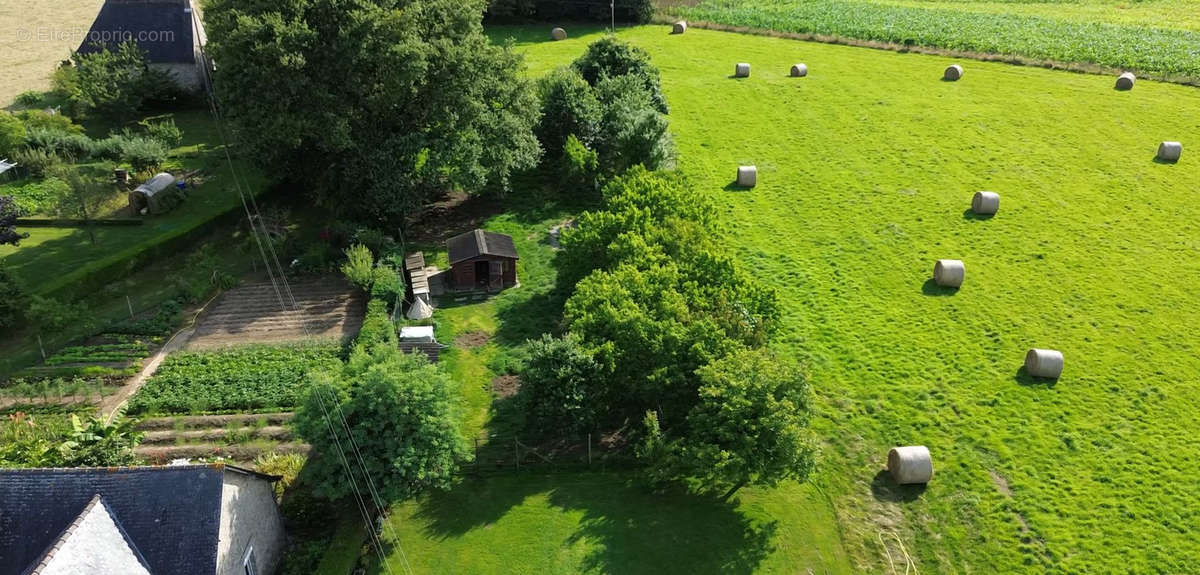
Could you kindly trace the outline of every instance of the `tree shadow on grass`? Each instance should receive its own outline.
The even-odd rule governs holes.
[[[1031,386],[1052,388],[1057,384],[1058,378],[1047,378],[1034,376],[1029,374],[1025,366],[1021,366],[1014,375],[1014,380],[1019,384],[1023,386]]]
[[[438,541],[462,535],[474,528],[494,523],[530,496],[545,493],[550,504],[566,512],[582,513],[578,526],[560,545],[572,545],[586,540],[590,550],[576,570],[591,573],[633,573],[750,574],[773,552],[778,523],[749,520],[731,503],[712,497],[682,492],[654,493],[620,475],[578,474],[543,476],[516,474],[466,481],[449,492],[424,499],[417,515],[427,524],[426,535]]]
[[[559,325],[567,296],[555,288],[520,300],[512,301],[499,305],[497,309],[498,327],[493,337],[499,344],[512,346],[520,345],[531,339],[539,338],[543,334],[555,331]]]
[[[933,296],[938,297],[955,295],[959,290],[959,288],[947,287],[940,286],[932,277],[922,284],[922,293],[927,296]]]
[[[872,494],[876,500],[897,503],[909,502],[919,499],[926,489],[926,484],[913,484],[903,485],[896,483],[888,471],[884,468],[875,475],[871,483]]]

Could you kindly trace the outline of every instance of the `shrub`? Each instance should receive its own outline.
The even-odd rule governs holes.
[[[169,118],[165,120],[155,121],[145,120],[139,123],[144,129],[147,136],[151,139],[159,142],[168,149],[178,147],[182,141],[183,137],[183,133],[176,125],[173,119]]]
[[[27,148],[35,150],[42,150],[58,156],[79,159],[85,159],[91,156],[96,148],[92,140],[83,134],[62,131],[39,127],[27,128],[25,139],[25,144]]]
[[[16,327],[23,320],[23,313],[27,303],[27,295],[20,281],[4,266],[0,264],[0,328],[8,329]]]
[[[534,130],[544,149],[550,153],[562,150],[569,136],[573,135],[585,145],[592,145],[598,136],[601,118],[600,104],[591,87],[575,69],[561,68],[548,74],[539,80],[537,87],[541,108],[541,118]]]
[[[50,113],[40,110],[28,110],[20,113],[19,116],[27,130],[36,129],[41,129],[58,132],[78,134],[83,134],[84,130],[82,126],[73,122],[71,118],[65,115],[54,113]]]
[[[19,241],[28,237],[28,233],[21,233],[16,231],[17,220],[25,213],[21,206],[16,203],[12,196],[0,196],[0,246],[9,244],[14,245],[19,245]]]
[[[44,98],[42,93],[35,90],[27,90],[16,97],[16,103],[26,107],[35,107],[41,105]]]
[[[87,325],[90,321],[90,316],[88,308],[84,302],[64,302],[40,296],[34,295],[30,300],[26,314],[30,322],[42,333],[59,331],[71,324],[78,324]]]
[[[582,348],[578,338],[571,335],[558,339],[543,334],[543,339],[529,342],[529,356],[521,373],[520,400],[533,430],[540,433],[567,430],[585,433],[594,429],[598,412],[605,405],[600,394],[603,389],[601,368],[590,353]]]
[[[125,42],[113,49],[106,45],[101,51],[85,54],[76,53],[72,57],[74,74],[64,74],[62,85],[67,90],[64,94],[78,113],[97,113],[103,116],[117,118],[126,117],[137,112],[146,100],[159,98],[167,87],[173,86],[173,81],[166,72],[150,68],[144,53],[134,42]]]
[[[24,124],[18,117],[6,112],[0,111],[0,156],[7,157],[20,148],[25,143],[26,129]]]
[[[566,189],[576,189],[581,194],[588,196],[595,196],[600,186],[599,158],[598,153],[586,147],[575,135],[571,133],[568,137],[563,149],[562,162],[563,179]]]
[[[615,174],[623,172],[634,165],[641,164],[652,170],[667,167],[674,155],[674,148],[666,118],[653,107],[651,95],[641,87],[640,81],[632,76],[619,76],[604,79],[598,84],[596,89],[604,110],[601,127],[602,136],[597,145],[601,163],[606,173]]]
[[[42,178],[59,168],[63,163],[62,159],[56,155],[45,150],[31,149],[24,149],[16,151],[12,154],[10,159],[22,167],[29,176],[36,178]]]
[[[120,143],[120,161],[127,163],[138,173],[156,170],[165,162],[169,154],[169,150],[162,142],[148,137],[134,136],[124,136]]]
[[[628,76],[635,78],[646,90],[654,107],[664,114],[669,111],[665,98],[661,91],[661,83],[659,71],[651,62],[647,52],[613,36],[607,36],[590,44],[584,55],[571,64],[589,84],[595,87],[604,79]]]
[[[16,203],[25,214],[53,214],[62,197],[71,192],[67,182],[55,177],[48,177],[44,179],[30,182],[13,191],[13,197]]]
[[[370,250],[362,244],[355,244],[345,250],[347,261],[339,268],[347,279],[365,292],[369,293],[374,279],[373,269],[374,265],[374,258]]]
[[[381,300],[390,304],[396,302],[398,297],[403,296],[405,289],[404,282],[399,272],[389,265],[381,264],[372,270],[372,282],[370,293],[372,298]]]
[[[386,302],[379,300],[371,300],[368,304],[367,311],[355,343],[356,350],[368,351],[380,344],[392,347],[397,346],[398,339],[395,326],[388,315]]]

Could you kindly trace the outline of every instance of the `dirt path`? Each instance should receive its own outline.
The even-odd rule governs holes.
[[[107,423],[111,423],[113,417],[133,394],[137,392],[149,377],[153,375],[159,366],[170,353],[180,349],[186,345],[195,331],[194,327],[178,331],[152,358],[145,362],[142,370],[128,381],[118,392],[105,398],[100,404],[98,410],[101,416]]]

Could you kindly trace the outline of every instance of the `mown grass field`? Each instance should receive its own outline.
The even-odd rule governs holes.
[[[1135,70],[1145,74],[1195,82],[1200,80],[1200,4],[1194,0],[1151,0],[1130,3],[1105,0],[1058,2],[948,0],[929,2],[910,0],[701,0],[697,2],[660,2],[663,15],[730,26],[936,48],[960,52],[995,54],[1045,61]]]
[[[8,106],[17,95],[28,90],[45,90],[49,88],[51,74],[56,64],[65,59],[78,47],[103,4],[103,0],[7,0],[0,4],[0,54],[4,55],[4,81],[0,83],[0,107]]]
[[[817,480],[831,497],[844,547],[857,571],[890,572],[880,536],[899,535],[923,572],[1083,572],[1087,571],[1186,572],[1200,569],[1194,497],[1200,481],[1191,470],[1200,450],[1189,438],[1200,410],[1196,296],[1200,283],[1197,188],[1200,163],[1187,153],[1179,164],[1159,164],[1152,158],[1160,140],[1200,141],[1200,91],[1182,86],[1141,81],[1132,92],[1115,92],[1110,77],[966,61],[966,76],[956,84],[940,80],[947,58],[698,30],[676,37],[659,26],[621,30],[621,36],[647,49],[662,71],[683,171],[725,209],[726,239],[747,267],[778,289],[786,313],[778,348],[807,360],[817,398],[816,430],[824,444]],[[550,43],[540,28],[492,29],[493,37],[515,37],[534,75],[570,61],[596,36],[575,29],[570,41]],[[925,490],[894,490],[880,473],[888,447],[901,444],[929,445],[938,473]],[[1019,371],[1026,348],[1049,347],[1064,351],[1067,369],[1056,383],[1032,380]],[[951,294],[926,283],[937,258],[963,259],[968,271],[964,288]],[[1000,214],[980,220],[967,213],[971,195],[982,188],[1002,194]],[[751,191],[727,191],[738,164],[757,164],[760,184]],[[554,541],[551,524],[524,527],[524,540]],[[751,79],[728,78],[738,60],[754,65]],[[807,79],[787,78],[788,67],[799,60],[810,65]],[[781,521],[781,529],[811,529],[813,521]],[[799,535],[779,548],[822,544]],[[773,572],[771,556],[748,571]],[[897,562],[898,545],[886,546]]]

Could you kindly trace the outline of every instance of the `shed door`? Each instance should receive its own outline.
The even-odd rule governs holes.
[[[493,260],[489,262],[489,288],[494,289],[503,289],[503,270],[504,262]]]

